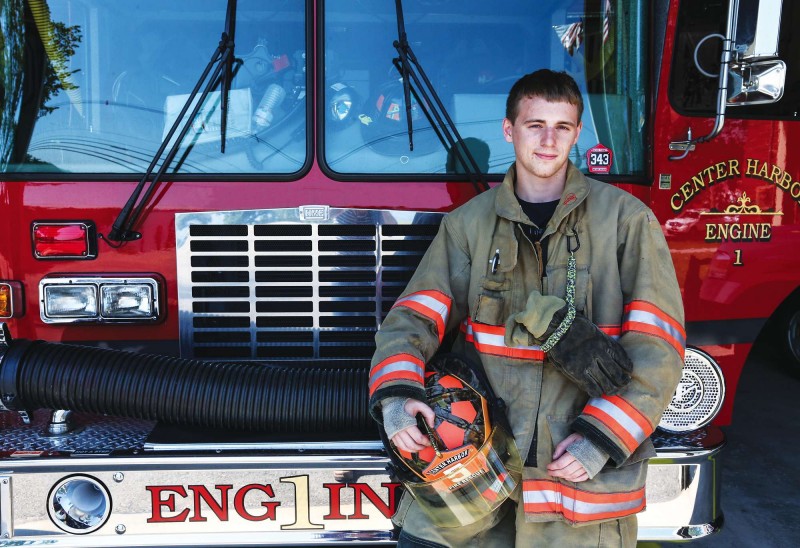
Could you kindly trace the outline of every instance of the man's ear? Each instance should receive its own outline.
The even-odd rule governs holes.
[[[512,134],[513,124],[508,118],[504,118],[502,126],[503,128],[503,135],[506,141],[510,143],[513,143]]]
[[[573,146],[578,142],[579,136],[583,127],[583,124],[580,120],[576,128],[575,140],[574,141]]]

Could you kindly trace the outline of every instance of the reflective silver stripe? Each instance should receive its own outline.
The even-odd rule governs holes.
[[[414,301],[427,308],[441,317],[444,324],[446,324],[449,316],[449,310],[447,304],[431,296],[417,293],[410,295],[399,300],[395,304],[395,306],[399,306],[408,301]]]
[[[620,408],[608,400],[601,398],[593,398],[589,400],[588,405],[598,408],[610,416],[638,442],[640,443],[646,439],[647,435],[635,421]]]
[[[681,332],[675,328],[672,324],[664,320],[657,315],[651,312],[639,310],[630,310],[624,320],[652,325],[660,329],[680,343],[684,348],[686,344],[685,339]]]
[[[524,503],[533,504],[539,504],[543,503],[552,504],[559,504],[559,500],[561,497],[559,493],[553,490],[523,490],[523,497]]]
[[[534,351],[541,352],[540,346],[518,346],[510,347],[505,344],[505,336],[500,334],[491,333],[475,328],[471,323],[467,325],[467,335],[472,334],[474,341],[480,345],[483,345],[499,347],[525,351]],[[500,329],[504,329],[501,325]]]
[[[643,498],[639,498],[634,500],[622,502],[610,503],[593,503],[578,501],[565,496],[562,503],[563,507],[577,513],[584,514],[590,514],[613,513],[622,512],[626,510],[632,510],[638,508],[643,502]]]
[[[422,379],[423,377],[424,368],[414,362],[406,360],[399,360],[382,366],[379,364],[373,371],[372,375],[374,375],[370,381],[370,387],[374,387],[384,382],[384,378],[395,373],[405,371],[413,373],[417,375]]]
[[[523,501],[527,504],[547,504],[555,506],[554,511],[559,512],[563,510],[588,515],[594,514],[613,513],[622,512],[635,509],[642,505],[644,501],[644,497],[640,497],[629,501],[601,503],[596,503],[580,501],[554,490],[525,490],[523,493]]]

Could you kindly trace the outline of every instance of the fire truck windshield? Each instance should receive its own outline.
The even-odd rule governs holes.
[[[411,108],[414,150],[410,152],[403,84],[395,64],[397,31],[396,0],[240,0],[237,5],[234,75],[231,85],[225,154],[220,152],[220,92],[210,93],[168,172],[287,178],[302,176],[313,157],[337,178],[386,177],[463,177],[463,169],[413,98]],[[4,0],[0,18],[4,40],[3,93],[0,97],[0,172],[68,177],[72,174],[131,175],[144,173],[219,42],[227,6],[226,0],[144,0],[136,3],[101,0]],[[404,0],[402,4],[409,43],[482,173],[499,176],[514,158],[500,131],[508,90],[521,75],[543,67],[566,71],[576,79],[585,98],[584,127],[571,159],[586,172],[644,176],[647,90],[646,43],[649,2],[642,0],[507,0],[487,1]],[[590,150],[608,150],[600,170],[589,169]],[[310,118],[312,100],[316,102],[317,121]],[[313,71],[317,71],[316,89],[311,90]],[[313,134],[319,151],[312,154]],[[316,31],[317,50],[310,48]]]
[[[143,173],[175,120],[219,42],[225,23],[227,4],[226,0],[145,0],[136,3],[95,0],[9,0],[0,14],[7,56],[2,68],[5,92],[2,103],[0,164],[6,172]],[[301,0],[276,1],[240,0],[237,7],[234,77],[230,86],[225,155],[220,152],[221,94],[217,91],[208,96],[184,141],[171,169],[186,173],[265,173],[286,174],[300,171],[307,158],[306,72],[305,67],[307,28],[306,3]]]
[[[508,90],[521,75],[543,67],[566,71],[577,79],[585,98],[584,128],[572,160],[585,170],[587,150],[600,143],[613,151],[613,162],[608,172],[632,175],[643,174],[645,79],[642,45],[647,2],[605,0],[531,2],[527,0],[463,1],[404,0],[402,4],[408,40],[483,173],[503,173],[513,159],[513,147],[502,138],[501,127]],[[410,150],[402,79],[391,60],[398,55],[393,46],[397,31],[394,0],[369,1],[329,0],[324,3],[325,97],[324,162],[337,174],[445,174],[461,171],[414,97],[411,101],[414,151]]]

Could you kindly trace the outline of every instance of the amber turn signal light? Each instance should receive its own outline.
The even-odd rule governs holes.
[[[0,319],[4,319],[21,316],[23,311],[22,298],[22,285],[18,282],[4,281],[0,283]]]

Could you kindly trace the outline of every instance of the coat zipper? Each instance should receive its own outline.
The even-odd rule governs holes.
[[[544,268],[542,260],[543,255],[542,251],[541,240],[537,240],[539,241],[534,242],[534,246],[536,254],[537,261],[538,267],[538,279],[540,286],[540,291],[543,290],[543,278]]]
[[[534,432],[529,450],[525,460],[524,466],[529,467],[537,467],[538,425],[538,421],[539,409],[537,409],[534,425]],[[539,290],[543,292],[543,280],[544,268],[542,260],[543,254],[540,240],[532,242],[523,228],[522,233],[532,245],[537,262]]]

